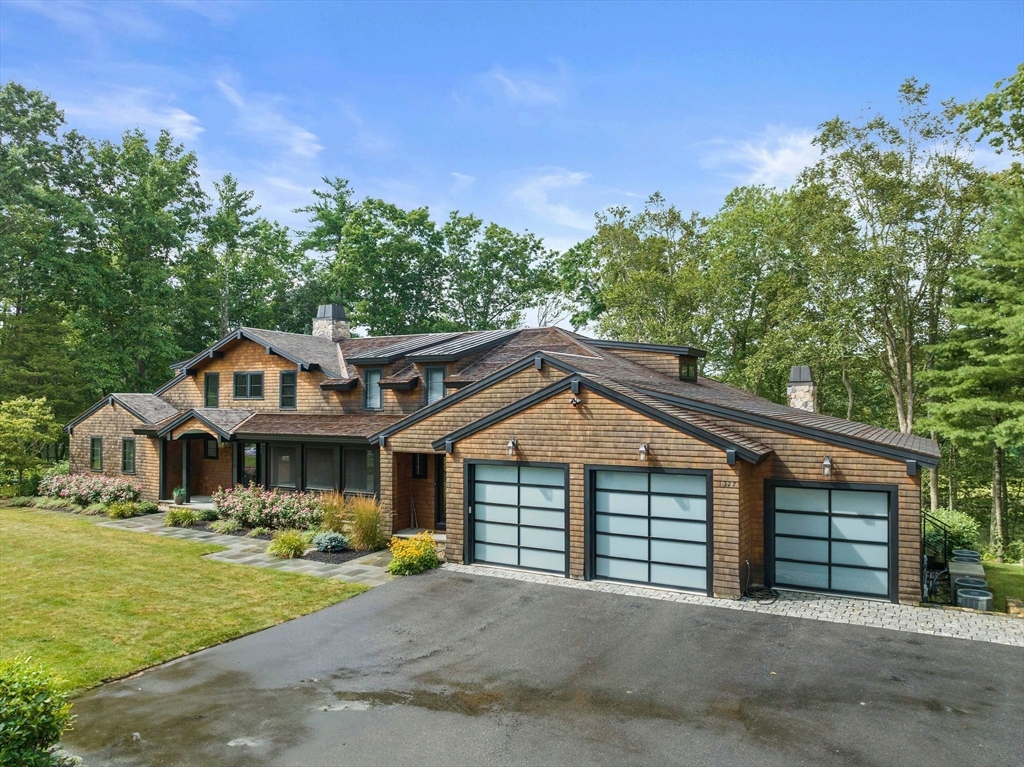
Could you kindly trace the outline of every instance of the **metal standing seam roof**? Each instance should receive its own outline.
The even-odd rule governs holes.
[[[520,333],[521,329],[505,329],[501,330],[483,331],[462,334],[458,337],[442,343],[426,347],[405,355],[410,362],[446,362],[455,361],[463,357],[501,345],[505,340]]]
[[[402,338],[402,340],[361,353],[354,349],[351,354],[346,353],[346,363],[357,365],[378,364],[388,364],[407,356],[411,353],[434,345],[440,344],[466,334],[461,332],[452,333],[438,333],[414,335]],[[348,342],[343,342],[343,352],[347,351]]]

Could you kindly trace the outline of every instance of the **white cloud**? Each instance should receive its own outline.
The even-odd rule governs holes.
[[[804,129],[787,130],[776,126],[768,126],[764,133],[751,139],[730,141],[721,139],[710,142],[704,146],[712,147],[701,160],[702,167],[721,170],[728,176],[747,184],[762,184],[778,187],[789,186],[803,169],[815,163],[820,157],[820,150],[811,143],[815,132]]]
[[[454,180],[451,190],[451,194],[456,194],[468,188],[476,181],[476,177],[462,173],[452,171],[451,175]]]
[[[217,79],[216,84],[226,100],[237,109],[241,128],[247,132],[284,145],[292,155],[307,158],[314,158],[323,148],[316,135],[284,117],[275,107],[276,99],[260,96],[253,98],[245,98],[233,87],[222,79]]]
[[[165,98],[149,90],[124,88],[118,91],[109,91],[96,95],[87,103],[68,102],[64,112],[86,124],[122,132],[136,127],[153,130],[168,130],[177,141],[192,141],[204,131],[197,117],[182,109],[157,103]]]
[[[567,77],[561,68],[555,77],[510,73],[500,66],[496,66],[482,76],[483,82],[493,90],[497,90],[511,103],[524,106],[541,106],[562,103]]]
[[[520,185],[512,191],[512,196],[524,204],[528,210],[540,216],[549,222],[575,229],[586,230],[592,229],[594,224],[592,215],[575,209],[562,202],[554,202],[550,198],[553,191],[577,187],[590,177],[589,173],[571,171],[558,167],[552,168]]]

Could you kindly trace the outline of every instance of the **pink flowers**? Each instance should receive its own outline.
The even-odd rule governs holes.
[[[49,474],[40,481],[38,491],[41,495],[66,499],[83,506],[98,502],[108,504],[118,502],[133,502],[139,499],[142,489],[140,484],[132,480],[101,475],[79,474]]]
[[[322,521],[324,512],[317,494],[303,493],[283,493],[277,490],[269,491],[255,485],[245,486],[238,485],[228,490],[220,490],[212,496],[220,517],[235,520],[244,528],[263,527],[281,529],[289,528],[308,529],[318,528]]]

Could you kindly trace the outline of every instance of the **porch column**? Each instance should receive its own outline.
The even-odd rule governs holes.
[[[181,439],[182,453],[182,486],[185,491],[185,502],[188,503],[191,501],[190,487],[190,440],[186,439]]]

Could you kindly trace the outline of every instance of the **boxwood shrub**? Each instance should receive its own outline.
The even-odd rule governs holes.
[[[0,660],[0,765],[23,765],[27,767],[40,767],[52,765],[55,759],[51,749],[56,746],[62,733],[70,728],[73,718],[68,696],[61,688],[61,681],[26,656],[17,656]]]

